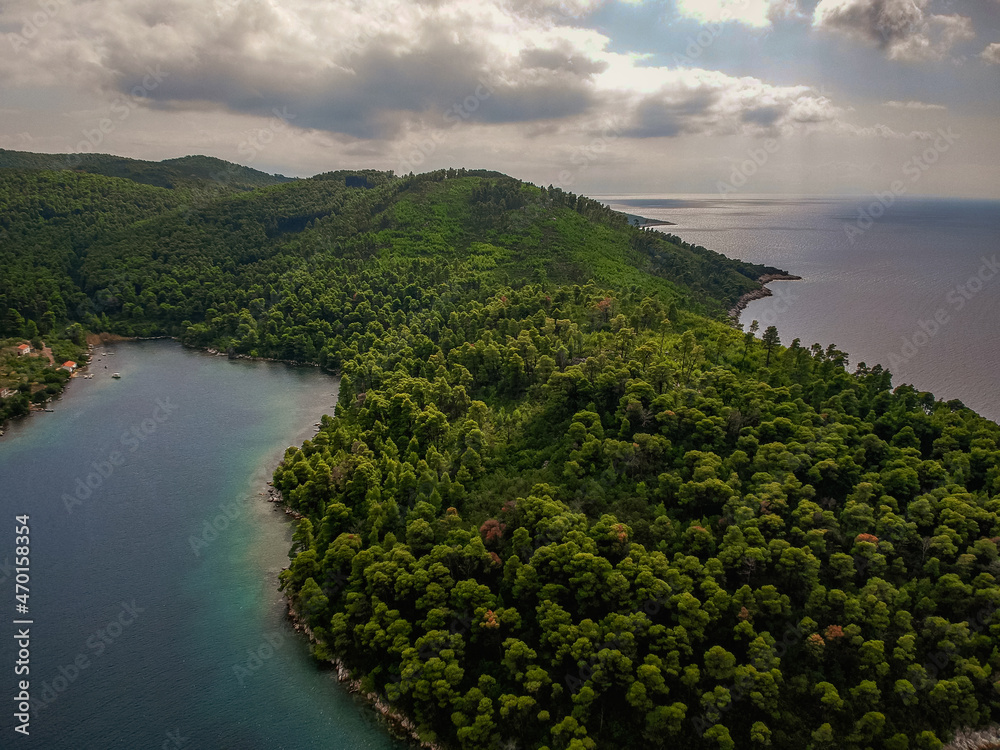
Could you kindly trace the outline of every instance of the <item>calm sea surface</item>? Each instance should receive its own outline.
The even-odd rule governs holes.
[[[259,493],[285,447],[311,437],[314,422],[334,405],[337,381],[314,370],[269,363],[230,362],[165,342],[118,344],[92,369],[98,377],[72,382],[51,413],[37,414],[9,429],[0,442],[0,680],[4,708],[0,716],[0,748],[74,749],[133,748],[240,749],[379,749],[400,748],[360,705],[311,660],[305,640],[289,629],[277,588],[277,574],[287,563],[291,525]],[[32,718],[27,739],[13,732],[15,685],[14,519],[17,514],[30,514],[30,691],[33,699],[48,701]]]
[[[1000,202],[923,199],[901,199],[883,211],[881,205],[861,216],[873,204],[873,199],[714,196],[606,196],[600,199],[617,210],[677,223],[660,229],[733,258],[779,267],[804,278],[795,282],[775,282],[769,285],[775,296],[750,303],[740,318],[746,324],[756,318],[762,326],[776,325],[785,345],[797,337],[805,344],[834,344],[851,355],[851,363],[883,364],[894,373],[893,384],[908,382],[943,399],[958,399],[993,420],[1000,420],[1000,247]]]

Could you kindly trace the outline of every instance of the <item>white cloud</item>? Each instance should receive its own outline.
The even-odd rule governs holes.
[[[975,37],[971,21],[968,17],[957,15],[933,15],[924,13],[929,0],[820,0],[813,13],[813,27],[821,29],[835,31],[872,42],[885,51],[889,59],[904,61],[937,60],[945,58],[957,42]]]
[[[367,0],[219,0],[211,7],[198,0],[123,0],[62,6],[37,37],[12,53],[0,43],[0,77],[9,84],[26,86],[67,85],[116,97],[134,90],[151,70],[162,70],[162,82],[143,93],[143,105],[177,112],[199,110],[268,117],[276,110],[287,113],[292,126],[360,140],[399,140],[428,127],[442,129],[460,123],[529,134],[553,130],[585,132],[591,122],[616,118],[631,137],[644,138],[692,133],[717,134],[777,133],[834,122],[841,111],[805,86],[776,86],[752,77],[734,77],[717,71],[649,66],[642,55],[609,52],[610,39],[599,31],[583,28],[562,14],[565,9],[584,12],[599,5],[589,0],[512,5],[502,0],[492,2]],[[0,12],[0,23],[11,18],[7,10]]]
[[[754,28],[769,27],[774,19],[801,15],[797,0],[677,0],[676,8],[679,15],[706,23],[736,22]]]
[[[980,54],[981,59],[982,59],[989,63],[996,64],[1000,64],[1000,43],[990,43]]]
[[[10,42],[38,0],[17,0],[1,9],[0,82],[60,103],[76,98],[55,117],[24,109],[5,117],[0,146],[27,148],[14,134],[24,131],[34,137],[31,151],[97,150],[143,158],[164,158],[186,153],[207,153],[263,169],[305,175],[340,167],[379,167],[403,172],[458,165],[493,168],[546,183],[569,168],[575,189],[586,180],[622,180],[633,172],[660,186],[665,171],[694,188],[700,175],[695,165],[683,176],[676,165],[708,162],[733,143],[753,144],[763,137],[784,136],[807,161],[823,143],[835,153],[906,147],[920,132],[899,132],[880,124],[854,123],[851,106],[806,85],[776,85],[760,78],[699,68],[658,66],[649,55],[615,51],[611,39],[565,11],[587,13],[601,3],[581,0],[570,5],[509,0],[220,0],[117,0],[62,5],[38,33],[15,49]],[[163,81],[137,99],[129,96],[151,69],[162,71]],[[96,127],[110,117],[116,127],[104,137]],[[286,113],[288,124],[274,120],[273,111]]]
[[[901,140],[929,140],[935,135],[927,131],[911,131],[907,133],[900,132],[882,124],[858,127],[845,122],[837,122],[834,131],[847,135],[867,138]]]
[[[926,103],[918,101],[899,101],[892,100],[883,102],[883,106],[897,109],[916,110],[948,110],[945,106],[941,105]]]

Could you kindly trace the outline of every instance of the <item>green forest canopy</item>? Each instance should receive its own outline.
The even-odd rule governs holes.
[[[781,346],[773,330],[760,341],[726,323],[724,311],[773,269],[734,261],[659,233],[640,230],[595,201],[491,173],[450,170],[401,178],[379,172],[340,172],[248,190],[159,187],[90,173],[0,169],[4,275],[0,295],[8,328],[36,321],[135,335],[167,334],[236,353],[315,362],[342,375],[339,404],[313,439],[287,451],[273,478],[288,505],[302,515],[282,584],[318,640],[317,657],[340,657],[372,689],[413,718],[423,738],[459,748],[637,748],[938,749],[959,726],[981,726],[997,719],[1000,504],[1000,428],[962,406],[892,382],[882,367],[855,366],[834,346]]]

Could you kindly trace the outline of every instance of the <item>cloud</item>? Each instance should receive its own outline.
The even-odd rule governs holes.
[[[941,105],[926,103],[918,101],[899,101],[892,100],[883,102],[883,106],[896,109],[919,110],[947,110],[947,107]]]
[[[557,18],[574,19],[581,19],[594,13],[606,4],[608,0],[510,0],[508,7],[520,13],[525,14],[549,15]],[[645,0],[637,0],[636,4],[643,2]]]
[[[871,42],[886,52],[888,59],[904,61],[939,60],[947,56],[956,42],[975,37],[971,21],[968,17],[957,15],[927,15],[924,10],[930,0],[820,0],[813,13],[813,27],[841,33]]]
[[[633,83],[633,88],[609,91],[610,109],[624,122],[623,135],[636,138],[667,137],[694,133],[713,136],[740,135],[756,136],[785,134],[834,122],[843,112],[830,101],[807,86],[776,86],[752,77],[734,77],[720,72],[694,68],[633,67],[629,74]],[[613,63],[605,75],[611,77],[618,72]]]
[[[801,16],[797,0],[677,0],[676,9],[680,16],[699,21],[704,24],[713,23],[734,22],[755,28],[770,27],[774,19]]]
[[[980,58],[989,63],[996,64],[1000,64],[1000,43],[990,43],[980,54]]]
[[[911,131],[907,133],[900,132],[882,124],[877,124],[873,126],[855,126],[849,123],[837,122],[834,129],[841,134],[859,137],[892,140],[928,140],[934,137],[934,134],[927,131]]]
[[[293,113],[295,126],[325,130],[360,138],[389,138],[413,121],[442,121],[445,113],[459,106],[460,114],[481,122],[514,122],[581,115],[592,105],[593,86],[586,81],[604,65],[589,53],[602,49],[607,39],[547,16],[542,18],[496,3],[370,1],[245,0],[209,5],[197,0],[125,0],[66,6],[49,21],[43,38],[10,56],[0,56],[0,78],[24,85],[67,84],[113,92],[129,91],[154,67],[167,73],[164,82],[149,94],[149,104],[164,108],[219,107],[232,112],[268,116],[275,107]],[[572,2],[551,7],[581,12],[594,4]],[[532,13],[549,7],[535,3]]]
[[[112,4],[98,1],[62,5],[36,39],[12,52],[0,42],[0,80],[18,86],[71,86],[79,91],[103,92],[109,100],[132,92],[155,70],[162,79],[132,104],[172,113],[210,112],[270,119],[278,111],[296,132],[326,134],[345,145],[372,142],[408,143],[411,138],[464,125],[484,141],[551,134],[586,136],[614,120],[623,135],[636,139],[669,138],[688,134],[760,136],[826,129],[832,133],[889,137],[878,125],[870,131],[840,125],[846,110],[808,86],[777,86],[749,76],[737,77],[711,70],[654,66],[643,55],[610,51],[611,39],[568,18],[566,11],[590,13],[602,3],[576,0],[560,3],[440,0],[233,0],[120,0]],[[760,2],[757,9],[790,8],[789,3]],[[17,15],[0,10],[0,26]],[[18,10],[32,7],[16,0]]]

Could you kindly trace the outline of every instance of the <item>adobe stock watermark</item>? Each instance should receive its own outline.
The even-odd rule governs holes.
[[[604,639],[599,647],[594,649],[594,653],[586,662],[578,663],[576,673],[569,673],[564,676],[563,681],[569,691],[574,694],[578,693],[594,675],[600,662],[600,653],[606,649],[610,649],[622,651],[627,649],[629,644],[618,635]],[[669,603],[672,591],[667,584],[667,591],[657,597],[649,598],[640,605],[632,610],[632,614],[644,613],[651,618],[659,614]]]
[[[158,65],[154,68],[148,67],[141,83],[135,86],[125,95],[119,97],[112,102],[109,109],[109,116],[101,118],[93,127],[82,131],[83,138],[76,145],[67,158],[64,168],[73,169],[81,163],[80,154],[93,153],[103,144],[107,136],[114,132],[120,124],[129,118],[134,110],[169,76]]]
[[[242,511],[242,502],[239,498],[227,503],[218,505],[218,512],[213,518],[204,520],[199,535],[189,535],[188,541],[194,555],[199,558],[202,550],[208,547],[218,539],[219,535],[228,529],[232,521],[239,517]]]
[[[200,528],[200,533],[188,535],[188,543],[194,555],[200,558],[202,550],[207,548],[244,512],[248,498],[252,493],[254,489],[264,485],[270,479],[271,473],[265,466],[259,466],[247,482],[247,491],[227,502],[220,503],[217,507],[217,514],[203,521]]]
[[[780,144],[776,139],[768,138],[763,143],[760,148],[750,148],[747,152],[747,158],[734,165],[728,182],[719,180],[716,185],[718,192],[723,195],[736,192],[747,184],[748,180],[758,172],[780,148]]]
[[[185,747],[191,739],[182,735],[180,729],[165,732],[165,737],[160,746],[161,750],[176,750],[179,748]]]
[[[366,11],[359,31],[344,44],[339,50],[346,55],[346,59],[349,63],[355,57],[363,53],[366,48],[378,37],[383,33],[386,27],[393,23],[411,26],[417,25],[410,6],[405,6],[399,2],[394,2],[385,9]]]
[[[570,187],[575,181],[578,175],[592,166],[597,162],[607,153],[609,146],[620,138],[622,134],[623,126],[619,120],[611,120],[603,130],[588,143],[576,147],[570,157],[570,163],[576,167],[572,170],[564,169],[558,175],[557,187],[565,188]]]
[[[766,330],[769,326],[777,325],[779,317],[791,309],[795,301],[799,299],[799,295],[794,293],[792,282],[773,289],[767,287],[771,294],[762,299],[769,300],[763,310],[755,310],[755,315],[762,330]]]
[[[741,2],[725,6],[721,10],[718,21],[705,24],[696,36],[690,36],[686,39],[687,43],[683,54],[674,53],[673,60],[675,66],[693,66],[706,50],[713,45],[725,30],[727,22],[734,20],[737,11],[741,11],[750,4],[750,0],[742,0]],[[761,42],[770,34],[772,27],[771,25],[758,29],[754,29],[752,33],[756,41]]]
[[[60,696],[116,642],[122,637],[125,632],[146,609],[136,605],[136,600],[132,598],[131,602],[121,602],[120,609],[116,616],[86,639],[84,646],[72,661],[59,667],[57,675],[48,680],[42,682],[40,694],[31,696],[31,713],[35,715],[42,709],[57,701]]]
[[[916,357],[920,350],[928,345],[952,319],[952,313],[957,313],[963,309],[969,301],[979,294],[1000,271],[1000,263],[996,253],[990,258],[982,257],[980,267],[965,282],[953,286],[944,296],[945,305],[939,306],[929,320],[918,319],[917,329],[909,335],[903,336],[901,348],[888,354],[888,367],[890,371],[898,373],[903,365]]]
[[[52,21],[59,13],[63,9],[70,5],[69,0],[38,0],[37,4],[39,9],[31,14],[24,22],[19,32],[8,35],[15,52],[25,48],[38,37],[40,31]]]
[[[940,128],[932,144],[919,154],[908,159],[902,166],[902,175],[908,179],[908,183],[900,179],[894,180],[885,192],[875,192],[873,201],[866,206],[859,208],[857,218],[852,222],[844,222],[843,229],[851,245],[873,226],[875,222],[885,214],[898,198],[907,192],[910,186],[920,181],[922,177],[960,137],[949,128]]]
[[[275,631],[268,634],[265,640],[256,647],[247,649],[246,654],[247,658],[233,665],[232,671],[238,683],[241,687],[245,686],[245,680],[263,667],[264,663],[271,659],[285,644],[288,634],[282,631]]]
[[[442,116],[443,121],[449,124],[448,130],[453,130],[472,117],[486,101],[492,97],[496,87],[496,82],[485,76],[478,78],[478,84],[471,93],[445,110]],[[404,175],[422,166],[446,139],[446,131],[441,128],[435,128],[407,146],[408,153],[400,159],[396,175]]]
[[[724,714],[731,710],[746,697],[751,696],[758,687],[752,674],[744,674],[736,679],[728,689],[728,702],[708,705],[703,701],[704,708],[700,716],[692,715],[689,719],[700,737],[713,726],[720,722]],[[805,634],[801,624],[786,626],[780,642],[776,638],[774,646],[770,646],[770,655],[760,655],[751,659],[750,663],[758,673],[767,674],[772,667],[776,667],[789,648],[799,643]]]
[[[149,417],[122,433],[119,441],[121,447],[111,451],[106,459],[92,462],[88,468],[89,472],[77,478],[72,492],[64,492],[61,497],[67,512],[72,515],[74,507],[82,505],[94,495],[114,473],[117,469],[126,464],[128,455],[136,452],[149,441],[179,407],[167,398],[156,399],[156,405]]]
[[[401,695],[411,692],[418,683],[425,678],[429,660],[436,658],[441,658],[442,652],[453,647],[451,636],[464,636],[476,622],[473,611],[467,608],[453,614],[447,630],[447,635],[431,637],[425,634],[423,642],[417,649],[416,662],[400,662],[400,673],[387,680],[386,686],[388,698],[391,702],[397,700]]]
[[[238,153],[245,158],[247,164],[252,163],[260,153],[274,140],[275,136],[288,128],[291,121],[295,119],[297,115],[289,113],[287,107],[280,109],[274,107],[270,118],[266,127],[253,129],[251,136],[240,143],[237,149]]]
[[[568,22],[577,21],[588,16],[596,10],[595,6],[587,0],[562,0],[557,6],[552,9],[554,18],[563,23]],[[599,5],[603,5],[602,1]]]

